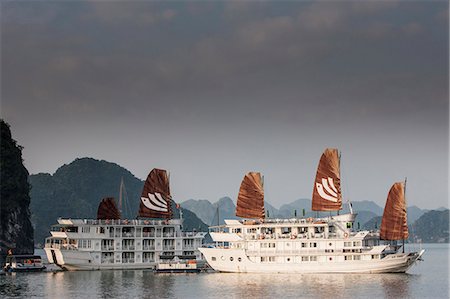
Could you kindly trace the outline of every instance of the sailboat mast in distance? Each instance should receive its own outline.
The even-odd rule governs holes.
[[[123,179],[123,177],[121,177],[121,180],[119,192],[119,207],[118,207],[120,212],[122,213],[122,197],[124,184]]]

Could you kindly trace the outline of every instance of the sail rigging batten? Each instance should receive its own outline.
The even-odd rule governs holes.
[[[154,195],[150,193],[148,195],[151,203],[158,207],[162,208],[166,208],[166,203],[161,201]]]

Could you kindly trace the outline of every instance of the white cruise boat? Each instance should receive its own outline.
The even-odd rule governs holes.
[[[404,246],[398,245],[395,240],[403,240],[408,238],[408,230],[406,218],[406,206],[404,194],[405,183],[395,183],[390,190],[383,216],[380,232],[368,231],[356,231],[353,226],[356,214],[351,213],[320,218],[292,219],[264,219],[264,194],[261,174],[252,172],[244,176],[238,196],[236,215],[247,219],[241,220],[225,220],[225,225],[210,227],[211,238],[216,242],[216,247],[200,248],[208,263],[214,270],[223,272],[264,273],[373,273],[406,272],[422,255],[424,251],[404,253]],[[340,184],[339,156],[337,149],[326,149],[321,158],[314,186],[312,206],[313,211],[339,211],[342,207]]]
[[[58,224],[51,226],[51,237],[46,238],[45,251],[49,262],[54,263],[68,270],[126,269],[139,269],[154,268],[157,264],[174,260],[195,261],[201,265],[204,261],[198,249],[202,244],[206,232],[182,232],[182,219],[172,219],[171,199],[169,185],[169,180],[165,170],[153,169],[148,176],[142,193],[138,219],[128,220],[120,218],[120,213],[113,198],[106,198],[100,203],[96,219],[58,219]]]

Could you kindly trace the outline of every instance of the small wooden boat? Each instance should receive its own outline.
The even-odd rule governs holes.
[[[174,261],[168,262],[158,263],[155,268],[155,272],[158,273],[196,273],[200,272],[200,268],[197,267],[197,265],[196,260],[189,260],[186,262],[179,262],[181,261],[175,262]]]
[[[47,268],[43,265],[41,257],[37,255],[8,255],[6,258],[6,262],[4,268],[4,272],[39,272]]]

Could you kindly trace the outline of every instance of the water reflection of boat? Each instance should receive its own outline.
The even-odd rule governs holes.
[[[209,265],[217,271],[226,272],[269,273],[381,273],[406,272],[422,255],[424,251],[407,253],[399,251],[403,247],[397,244],[397,240],[408,239],[408,228],[406,219],[405,182],[395,183],[389,191],[380,232],[357,230],[353,226],[356,216],[350,207],[350,214],[339,215],[342,205],[340,170],[340,159],[337,149],[326,149],[320,160],[314,184],[312,200],[312,210],[317,212],[330,211],[330,216],[319,218],[265,219],[263,181],[260,173],[252,172],[245,175],[239,191],[236,210],[236,216],[244,218],[243,220],[225,220],[225,225],[210,227],[210,233],[217,246],[210,248],[200,248]],[[331,211],[337,211],[337,215],[331,216]]]
[[[42,271],[47,268],[43,265],[41,257],[36,255],[9,255],[6,257],[6,261],[4,269],[5,272],[38,272]]]

